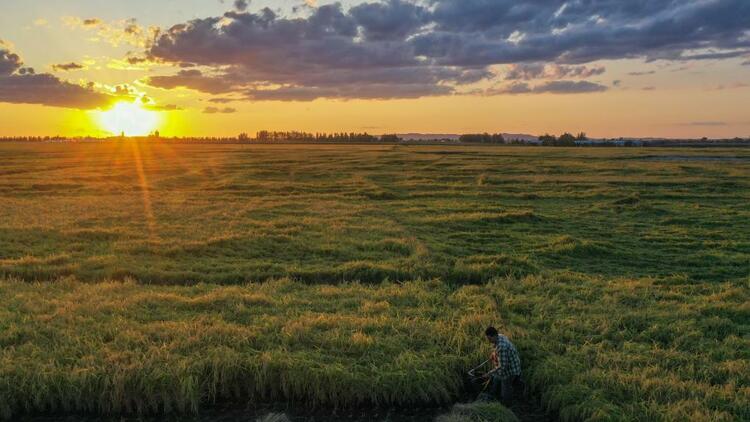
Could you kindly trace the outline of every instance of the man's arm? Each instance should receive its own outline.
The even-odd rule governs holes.
[[[495,348],[497,349],[492,353],[492,357],[491,358],[492,362],[495,367],[490,371],[486,374],[489,376],[494,374],[500,371],[502,368],[500,353],[500,352],[499,348]]]

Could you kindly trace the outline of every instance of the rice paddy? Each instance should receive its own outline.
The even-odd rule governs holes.
[[[750,412],[750,151],[739,149],[597,149],[466,146],[185,145],[121,142],[106,144],[0,144],[0,416],[7,419],[36,414],[131,415],[196,414],[220,402],[293,403],[320,409],[449,406],[466,397],[462,374],[491,351],[480,336],[486,324],[496,324],[520,348],[529,399],[554,420],[748,420]],[[514,416],[501,406],[457,405],[438,420],[512,420]]]

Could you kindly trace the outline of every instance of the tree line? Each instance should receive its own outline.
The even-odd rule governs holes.
[[[398,135],[392,134],[386,134],[379,136],[375,136],[365,132],[361,133],[354,132],[326,133],[313,133],[297,131],[271,131],[263,130],[256,133],[255,141],[262,142],[287,141],[310,142],[352,142],[356,143],[381,142],[398,142],[402,140]],[[238,139],[242,141],[249,141],[250,138],[245,132],[239,135]]]
[[[459,137],[459,142],[466,143],[506,143],[505,137],[501,134],[495,134],[483,133],[481,134],[464,134]]]
[[[581,132],[576,136],[566,132],[558,137],[548,134],[540,135],[539,140],[543,145],[548,146],[577,146],[576,141],[587,141],[588,139],[585,133]]]

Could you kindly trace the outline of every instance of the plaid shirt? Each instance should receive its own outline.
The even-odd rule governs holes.
[[[506,336],[499,334],[495,347],[495,352],[498,359],[498,366],[495,374],[504,380],[514,376],[519,376],[521,373],[521,364],[519,355],[515,347]]]

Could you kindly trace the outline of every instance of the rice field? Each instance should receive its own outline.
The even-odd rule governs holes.
[[[529,391],[526,399],[553,420],[750,420],[750,151],[743,149],[627,149],[374,145],[192,145],[121,142],[106,144],[0,144],[0,417],[7,419],[43,414],[117,415],[196,415],[220,403],[292,403],[317,409],[373,409],[452,405],[467,398],[462,374],[491,351],[480,336],[486,324],[496,324],[520,349]],[[458,405],[437,420],[445,421],[525,419],[521,411],[500,406]]]

